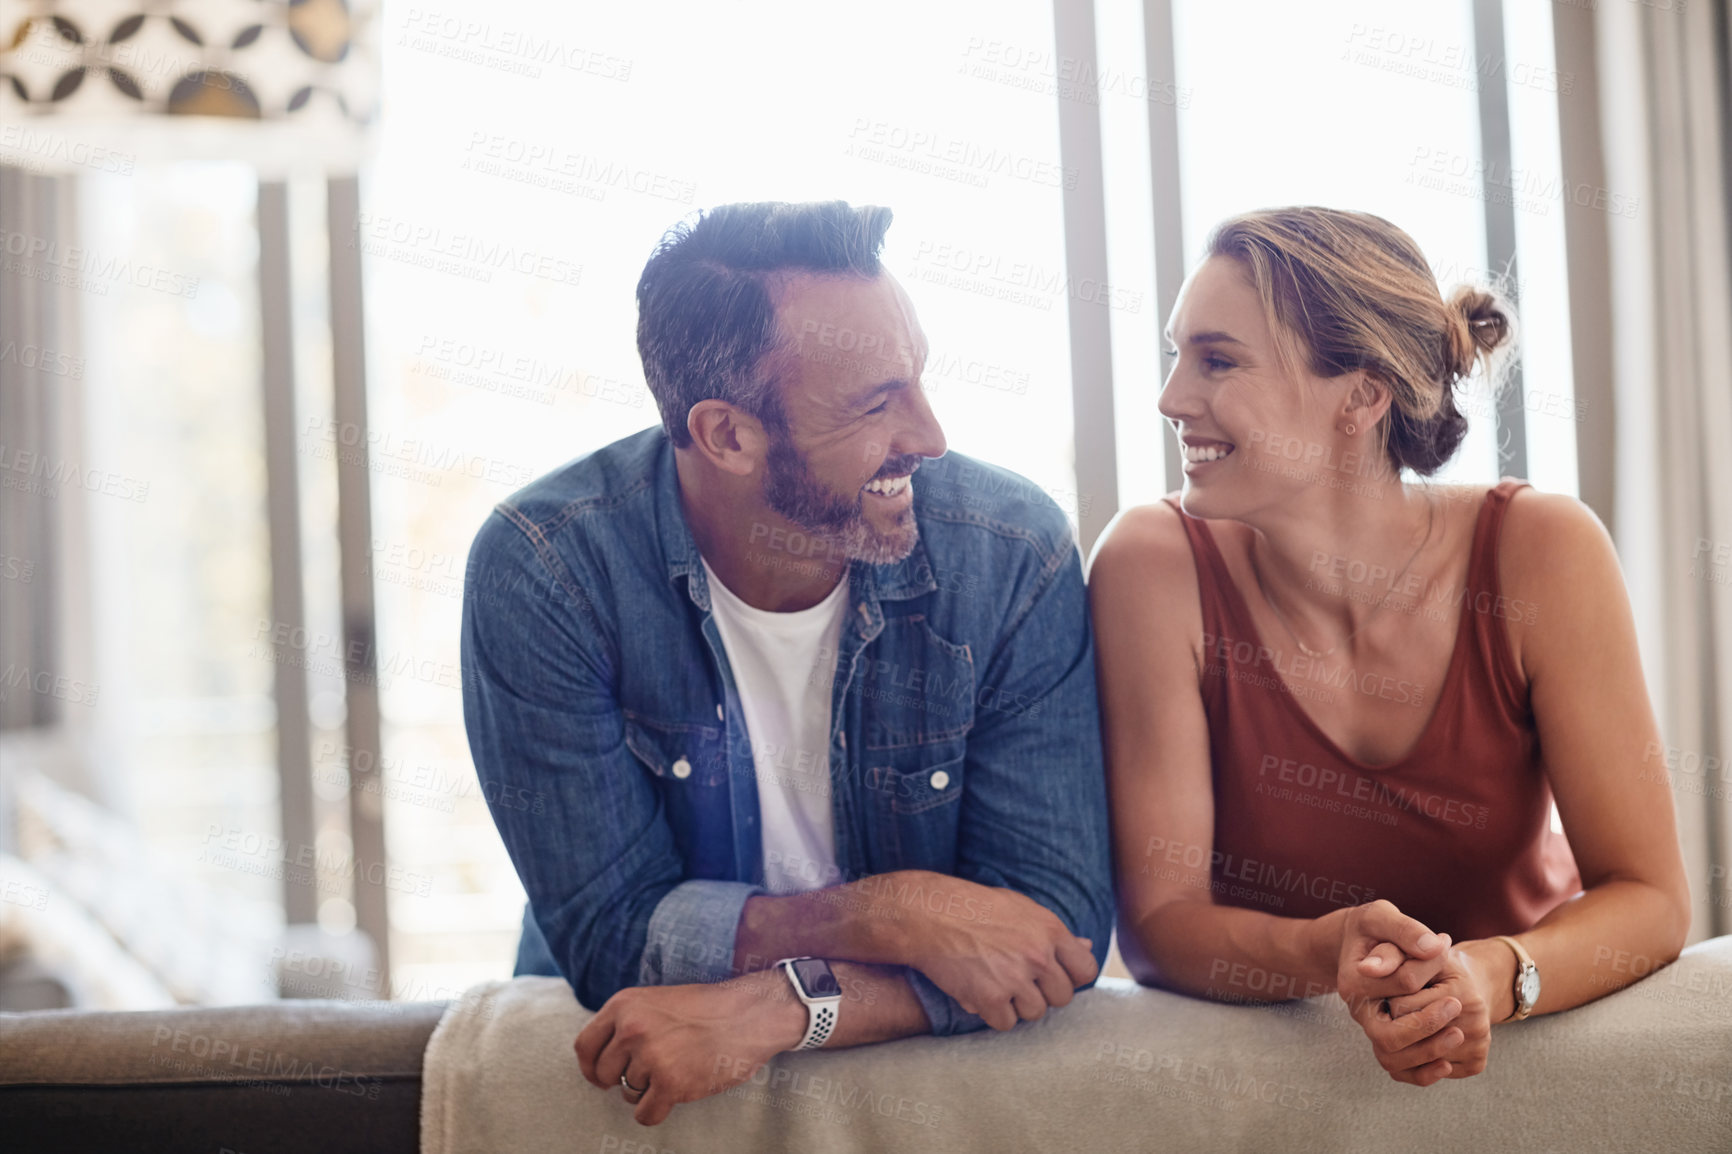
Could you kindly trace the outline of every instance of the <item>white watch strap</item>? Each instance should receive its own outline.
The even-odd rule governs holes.
[[[837,1021],[837,1013],[835,1003],[828,1001],[821,1002],[807,1002],[808,1024],[805,1035],[796,1049],[801,1050],[820,1048],[827,1040]]]

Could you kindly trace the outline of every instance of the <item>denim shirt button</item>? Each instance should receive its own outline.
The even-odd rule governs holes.
[[[690,776],[692,768],[687,758],[681,757],[674,762],[670,770],[677,779],[684,779]]]
[[[950,776],[946,770],[939,770],[931,775],[930,782],[931,787],[936,790],[942,790],[949,784]]]

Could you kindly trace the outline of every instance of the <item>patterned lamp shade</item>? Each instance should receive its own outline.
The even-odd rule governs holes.
[[[118,158],[140,162],[179,159],[241,159],[271,176],[300,171],[353,172],[370,149],[378,105],[377,0],[373,0],[0,0],[0,161],[45,173],[117,168]]]

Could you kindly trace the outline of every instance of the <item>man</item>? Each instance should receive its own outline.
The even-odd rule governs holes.
[[[1078,556],[1066,519],[1046,494],[1007,472],[950,454],[919,383],[928,347],[906,293],[878,261],[890,211],[836,203],[724,205],[667,234],[638,283],[640,353],[664,422],[545,475],[497,508],[479,532],[468,563],[462,644],[467,732],[486,798],[530,899],[518,972],[562,973],[594,1016],[575,1045],[584,1076],[605,1090],[620,1085],[642,1124],[659,1123],[675,1105],[727,1089],[780,1051],[1013,1026],[1063,1004],[1097,976],[1112,924],[1107,831],[1092,644]]]

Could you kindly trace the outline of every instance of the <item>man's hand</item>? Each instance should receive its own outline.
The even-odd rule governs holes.
[[[781,972],[771,969],[716,984],[624,988],[608,1000],[575,1040],[576,1053],[583,1076],[602,1091],[621,1089],[639,1124],[654,1125],[664,1120],[676,1105],[719,1093],[748,1079],[766,1060],[800,1043],[808,1016]],[[621,1084],[622,1075],[642,1096]]]
[[[948,912],[926,912],[910,931],[910,963],[969,1012],[977,1014],[993,1029],[1010,1030],[1020,1020],[1038,1020],[1049,1006],[1061,1007],[1070,1003],[1077,987],[1095,980],[1098,970],[1089,940],[1074,936],[1059,918],[1045,906],[1011,889],[986,887],[948,876],[940,884],[947,889],[969,888],[980,891],[984,906],[992,911],[991,920],[963,918]]]

